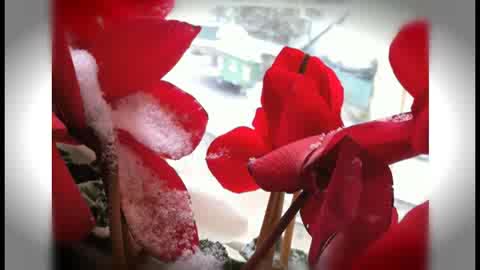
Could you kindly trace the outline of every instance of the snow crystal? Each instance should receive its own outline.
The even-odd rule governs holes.
[[[196,249],[193,255],[188,255],[182,257],[174,263],[170,264],[167,268],[167,270],[219,270],[223,269],[224,261],[220,261],[216,258],[214,254],[209,252],[205,253],[197,249]]]
[[[196,230],[190,199],[187,191],[170,189],[166,187],[166,182],[159,179],[157,175],[148,168],[144,166],[142,161],[129,149],[126,146],[118,145],[120,190],[122,198],[122,207],[134,238],[153,255],[160,258],[173,259],[181,251],[193,251],[192,243],[196,237]]]
[[[171,112],[167,109],[160,106],[153,97],[143,92],[140,92],[123,98],[117,103],[113,112],[113,117],[116,127],[127,131],[136,139],[157,153],[165,153],[174,159],[180,158],[192,152],[193,148],[191,141],[191,134],[180,125],[180,117]]]
[[[378,120],[380,121],[398,123],[408,121],[412,119],[413,117],[412,113],[408,112],[406,113],[401,113],[384,119]]]
[[[99,84],[97,75],[98,69],[96,62],[93,56],[85,50],[71,49],[72,60],[74,65],[77,79],[79,83],[81,98],[82,96],[83,106],[87,123],[97,134],[102,142],[106,144],[112,144],[114,140],[113,124],[111,116],[111,109],[105,100]]]
[[[312,150],[318,149],[321,145],[322,146],[326,138],[333,135],[338,132],[342,130],[344,128],[340,127],[338,128],[330,131],[319,135],[318,140],[317,142],[311,144],[309,147]]]
[[[228,155],[229,151],[226,149],[223,148],[218,151],[213,153],[209,153],[206,158],[206,159],[211,160],[217,159],[225,156],[226,157],[228,158],[229,157]]]

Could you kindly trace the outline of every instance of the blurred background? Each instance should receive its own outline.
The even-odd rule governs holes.
[[[358,1],[315,1],[285,0],[269,1],[261,0],[211,1],[196,5],[186,0],[177,0],[177,5],[168,18],[181,20],[203,27],[190,48],[177,65],[164,79],[173,83],[196,98],[209,113],[209,121],[205,137],[193,154],[179,161],[171,161],[191,192],[194,209],[199,229],[200,237],[234,244],[248,242],[258,235],[269,194],[260,190],[243,194],[235,194],[223,189],[207,168],[205,160],[206,150],[213,139],[238,126],[250,126],[256,109],[260,104],[263,74],[283,47],[288,46],[300,49],[321,59],[336,72],[344,88],[345,98],[342,115],[346,126],[388,116],[409,110],[412,99],[395,78],[388,61],[389,44],[401,25],[417,15],[398,10],[395,15],[385,14],[364,2]],[[411,208],[427,199],[430,191],[428,171],[428,157],[423,156],[390,166],[394,177],[395,203],[401,218]],[[310,239],[298,217],[293,247],[308,251]],[[284,210],[288,208],[292,195],[286,195]],[[389,23],[378,24],[378,21]]]

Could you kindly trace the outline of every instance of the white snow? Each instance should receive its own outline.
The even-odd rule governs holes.
[[[133,236],[139,243],[155,256],[162,258],[173,259],[176,253],[182,250],[193,250],[192,242],[195,236],[195,224],[189,196],[187,191],[181,190],[175,190],[167,187],[165,180],[159,179],[157,175],[149,168],[145,166],[140,158],[132,151],[125,146],[118,144],[120,190],[122,198],[122,207]]]
[[[76,74],[80,89],[80,93],[82,98],[85,115],[87,123],[97,134],[104,144],[112,144],[115,140],[115,136],[113,130],[113,124],[111,116],[111,108],[104,99],[102,90],[99,84],[97,75],[98,71],[97,63],[92,55],[85,50],[71,49],[72,60],[74,65]]]
[[[193,255],[189,255],[182,257],[178,260],[167,267],[167,270],[219,270],[223,269],[224,262],[217,260],[214,255],[210,253],[206,254],[201,251],[198,248]]]
[[[191,143],[191,134],[183,128],[180,124],[179,116],[161,106],[152,96],[142,92],[139,92],[123,98],[117,103],[113,112],[113,119],[116,127],[127,131],[136,139],[154,151],[161,154],[165,153],[174,159],[180,158],[192,152],[193,146]]]

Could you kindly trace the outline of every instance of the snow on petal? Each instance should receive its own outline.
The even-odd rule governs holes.
[[[171,261],[187,253],[192,253],[198,244],[198,237],[189,195],[181,180],[173,169],[163,160],[142,145],[133,143],[125,144],[121,143],[117,145],[119,164],[119,171],[120,189],[122,197],[122,208],[133,237],[148,252],[157,258],[166,261]]]
[[[90,53],[85,50],[72,49],[71,52],[73,62],[78,82],[80,87],[80,91],[83,103],[87,125],[93,128],[103,143],[113,143],[115,136],[113,128],[113,123],[111,117],[111,108],[104,98],[103,93],[98,81],[98,67],[94,57]]]
[[[158,154],[165,154],[174,159],[180,158],[190,153],[195,149],[192,143],[191,133],[183,128],[179,122],[178,118],[179,116],[158,104],[152,96],[143,92],[138,92],[121,99],[116,105],[113,115],[114,122],[117,128],[127,131],[137,140]]]

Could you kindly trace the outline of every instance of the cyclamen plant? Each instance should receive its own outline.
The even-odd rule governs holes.
[[[254,253],[243,269],[272,268],[273,247],[283,233],[281,263],[287,267],[293,229],[292,220],[298,211],[312,239],[308,260],[312,269],[426,269],[428,215],[428,201],[414,209],[400,223],[393,202],[393,181],[389,165],[428,152],[428,25],[423,20],[404,25],[390,45],[390,62],[394,73],[402,85],[415,98],[410,112],[345,128],[340,115],[343,102],[343,88],[335,73],[318,58],[288,47],[282,50],[264,76],[261,103],[252,122],[253,128],[239,127],[215,139],[209,147],[206,159],[208,167],[224,188],[236,193],[250,192],[260,188],[271,193]],[[173,7],[173,0],[136,1],[132,0],[70,1],[54,1],[53,54],[53,109],[52,118],[53,148],[53,223],[55,240],[61,243],[80,241],[86,237],[95,225],[94,218],[55,146],[58,142],[77,145],[82,144],[92,149],[100,162],[101,173],[108,198],[110,234],[115,269],[127,269],[135,266],[134,260],[140,249],[165,262],[197,252],[200,244],[188,192],[182,180],[164,159],[179,159],[191,153],[203,137],[208,119],[207,113],[194,98],[161,78],[177,63],[201,29],[197,26],[164,18]],[[285,193],[294,193],[294,201],[282,218],[281,213]]]
[[[84,144],[91,148],[101,162],[101,172],[108,196],[110,231],[115,269],[127,269],[132,262],[134,248],[138,246],[151,255],[163,261],[171,261],[185,255],[194,253],[198,249],[199,241],[187,189],[173,168],[164,159],[178,159],[191,153],[199,143],[205,131],[208,115],[202,107],[193,97],[167,82],[160,80],[178,61],[201,28],[182,22],[163,19],[172,7],[173,1],[148,1],[141,3],[127,0],[122,1],[55,1],[54,7],[53,52],[53,143]],[[54,146],[53,150],[53,223],[55,239],[60,242],[78,241],[84,238],[94,226],[94,221],[90,212],[58,152]]]
[[[207,161],[210,169],[224,187],[235,192],[245,192],[261,188],[274,194],[280,192],[301,193],[281,219],[274,224],[243,269],[261,269],[266,263],[272,266],[268,253],[299,209],[307,231],[313,236],[309,254],[309,263],[313,269],[362,269],[383,266],[393,270],[405,265],[410,269],[425,269],[428,203],[422,204],[400,223],[393,203],[393,179],[388,165],[422,154],[428,154],[428,24],[421,20],[403,26],[390,46],[390,61],[395,74],[402,85],[414,98],[411,112],[393,116],[387,119],[373,121],[343,128],[338,118],[342,99],[342,89],[337,79],[326,80],[331,74],[317,58],[305,65],[308,56],[297,50],[286,48],[280,53],[272,67],[265,76],[262,97],[262,105],[266,110],[266,118],[260,109],[253,123],[255,131],[241,127],[218,138],[210,146]],[[284,72],[283,76],[273,77],[280,63],[284,63],[291,70],[312,70],[315,78]],[[385,258],[378,257],[387,243],[398,250],[402,246],[412,246],[412,251],[399,250],[398,256],[406,259],[403,263],[398,260],[387,260],[394,255],[384,250]],[[261,141],[262,136],[278,143],[273,151]],[[332,102],[318,106],[326,92]],[[413,240],[413,243],[396,244],[392,239],[399,241]],[[402,239],[397,237],[411,232],[411,237]],[[413,228],[405,224],[416,223],[420,225]],[[315,79],[323,84],[315,88]],[[267,213],[273,208],[269,201]],[[309,131],[318,135],[310,136]],[[414,258],[407,258],[410,253]]]

